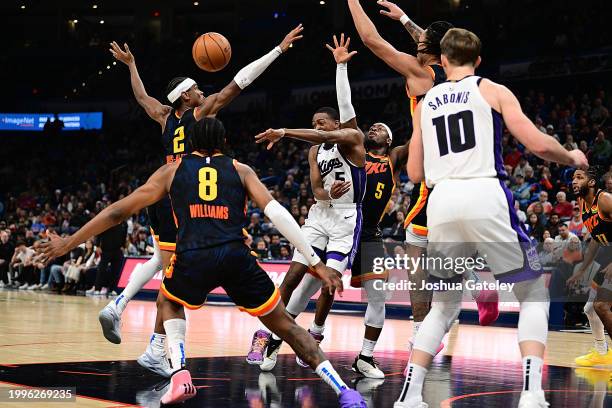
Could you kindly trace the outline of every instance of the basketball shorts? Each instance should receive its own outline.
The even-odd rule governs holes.
[[[404,226],[406,230],[406,243],[423,248],[427,247],[428,232],[427,215],[427,205],[431,193],[431,189],[427,188],[425,183],[421,183],[413,188],[411,195],[410,205],[408,209],[408,213],[404,222]]]
[[[280,292],[268,275],[257,263],[249,248],[241,240],[208,249],[199,249],[181,252],[174,255],[162,281],[161,290],[166,297],[190,309],[197,309],[203,306],[209,292],[218,287],[223,288],[227,294],[240,309],[254,316],[263,316],[271,312],[280,301]]]
[[[362,225],[361,205],[353,204],[334,204],[333,206],[317,203],[310,208],[308,216],[302,230],[311,246],[318,252],[325,250],[327,266],[341,272],[350,267],[358,248]],[[292,261],[308,266],[308,262],[297,249],[294,253]]]
[[[428,231],[428,262],[437,257],[447,264],[443,267],[438,266],[428,269],[433,278],[460,280],[465,270],[467,260],[476,261],[479,256],[483,259],[497,279],[502,282],[519,282],[537,278],[542,274],[542,270],[537,251],[522,228],[513,205],[514,201],[512,194],[501,180],[494,178],[460,179],[441,181],[432,191],[427,207]]]
[[[153,237],[158,243],[161,250],[170,251],[175,251],[176,247],[176,243],[177,229],[171,203],[169,197],[164,197],[164,198],[151,206],[147,208]]]
[[[382,272],[374,272],[374,265],[377,259],[384,260],[385,254],[382,238],[382,233],[378,227],[363,227],[358,248],[355,254],[354,260],[351,267],[351,286],[359,288],[364,281],[375,279],[387,280],[389,274],[386,270]]]

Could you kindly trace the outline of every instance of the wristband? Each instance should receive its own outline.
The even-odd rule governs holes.
[[[404,14],[400,17],[399,21],[400,21],[402,25],[406,25],[410,20],[410,18],[405,14]]]

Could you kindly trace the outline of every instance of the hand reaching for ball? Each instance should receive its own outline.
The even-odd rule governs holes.
[[[302,24],[300,24],[288,33],[283,40],[279,45],[280,48],[283,53],[287,51],[292,45],[296,41],[303,38],[302,32],[304,28]]]
[[[115,59],[129,66],[131,64],[135,63],[135,59],[129,48],[128,44],[124,42],[125,51],[119,46],[117,42],[114,41],[110,43],[111,48],[109,50]]]

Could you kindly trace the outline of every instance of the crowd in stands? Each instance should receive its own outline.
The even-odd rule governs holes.
[[[159,129],[147,119],[108,124],[102,132],[81,132],[77,135],[52,135],[47,138],[13,136],[0,156],[0,286],[10,285],[24,289],[55,289],[62,292],[113,293],[117,272],[108,272],[106,260],[100,267],[102,256],[98,236],[48,266],[38,265],[32,253],[48,230],[64,235],[73,233],[109,204],[127,195],[144,182],[160,163]],[[502,138],[504,163],[508,176],[506,182],[514,194],[516,211],[527,232],[535,241],[547,244],[544,250],[559,247],[551,244],[571,242],[581,247],[586,234],[571,188],[572,169],[539,160],[515,140],[506,130]],[[303,225],[314,200],[311,190],[307,155],[309,146],[300,142],[284,141],[269,151],[253,143],[252,136],[270,125],[264,113],[256,111],[249,115],[220,117],[226,122],[231,152],[237,159],[254,167],[275,198],[287,208],[299,224]],[[523,109],[541,130],[556,138],[568,149],[581,148],[592,163],[603,167],[605,188],[612,192],[612,170],[609,111],[612,107],[612,99],[603,91],[559,98],[530,90],[520,97]],[[286,261],[291,259],[293,249],[260,210],[248,204],[248,243],[261,260]],[[397,241],[404,241],[403,223],[410,201],[410,193],[414,186],[403,173],[401,185],[397,186],[381,224],[390,254],[397,252]],[[126,256],[146,256],[152,253],[153,244],[145,210],[127,220],[120,251]],[[391,117],[406,104],[405,96],[387,102],[386,117]],[[546,262],[553,263],[564,257],[553,251],[542,254]],[[406,143],[410,128],[399,131],[393,143]],[[374,121],[374,116],[365,115],[364,130]],[[13,157],[27,157],[27,164],[14,162]]]

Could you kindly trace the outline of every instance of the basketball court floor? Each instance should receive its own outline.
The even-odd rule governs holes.
[[[72,406],[99,407],[157,407],[167,381],[139,367],[135,360],[145,350],[155,318],[155,303],[151,301],[132,301],[124,315],[122,344],[114,345],[103,339],[97,318],[98,311],[107,303],[106,299],[69,296],[0,289],[0,388],[21,386],[34,387],[76,387],[77,403],[0,402],[1,407],[47,407]],[[187,311],[187,347],[188,365],[199,395],[181,406],[188,407],[337,407],[335,394],[309,369],[299,367],[290,348],[284,344],[276,367],[271,373],[262,373],[258,367],[247,365],[244,360],[253,332],[260,326],[256,319],[228,305],[208,305],[198,311]],[[456,324],[445,341],[447,347],[436,357],[425,386],[425,398],[431,407],[516,407],[521,389],[522,375],[515,329]],[[411,320],[387,319],[375,356],[387,375],[384,380],[361,379],[349,368],[361,347],[363,332],[363,317],[356,315],[332,314],[328,321],[322,347],[347,383],[361,392],[370,407],[391,407],[403,384],[402,372],[408,358],[407,343],[412,331]],[[574,368],[574,356],[588,351],[592,342],[589,334],[551,332],[543,377],[550,407],[612,407],[612,385],[609,381],[610,371],[603,368]],[[306,328],[313,318],[312,314],[304,313],[297,321]]]

